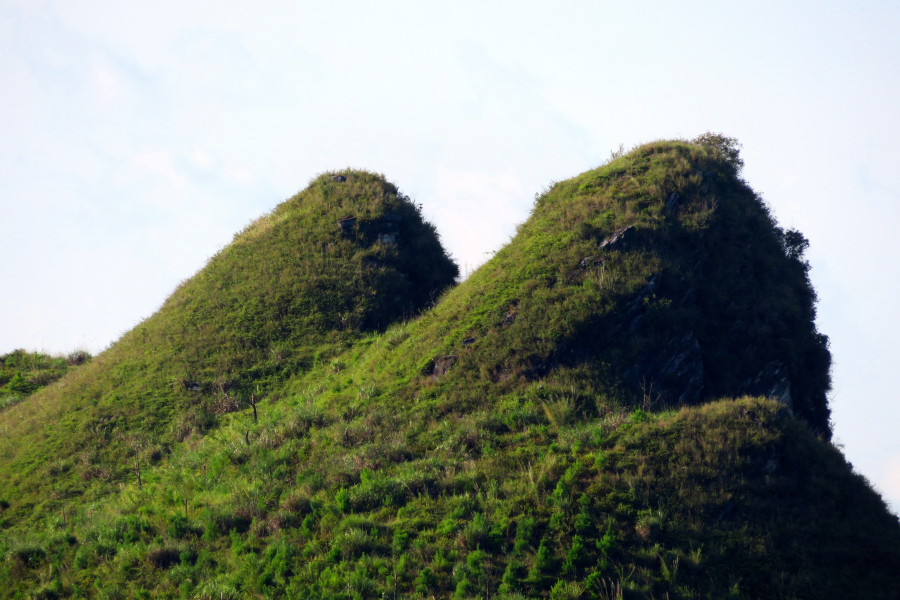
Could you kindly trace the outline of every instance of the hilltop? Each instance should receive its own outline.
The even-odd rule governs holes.
[[[168,452],[172,445],[214,428],[223,415],[245,408],[286,380],[345,350],[354,339],[418,311],[454,282],[459,270],[441,246],[434,227],[422,219],[419,208],[382,177],[365,171],[323,174],[302,191],[247,227],[197,274],[180,285],[158,311],[114,343],[107,351],[54,387],[35,394],[15,412],[0,416],[0,456],[9,469],[0,469],[0,486],[15,497],[18,509],[46,503],[48,486],[55,497],[84,499],[102,495],[134,471],[120,456],[136,447],[147,447],[154,458]],[[355,218],[339,229],[337,222],[350,216]]]
[[[297,221],[270,216],[251,226],[150,318],[84,368],[0,415],[23,449],[0,445],[0,479],[5,489],[0,597],[374,598],[378,597],[743,598],[893,597],[900,560],[900,523],[831,443],[827,392],[830,386],[828,341],[815,328],[815,301],[802,234],[780,229],[763,202],[740,176],[741,160],[733,140],[712,134],[693,141],[654,142],[544,191],[512,241],[462,284],[450,286],[458,272],[417,210],[381,178],[359,172],[324,175],[272,215],[303,214]],[[272,244],[252,245],[280,227],[285,250],[314,230],[316,243],[344,254],[304,252],[289,260],[272,260]],[[362,181],[372,193],[347,194]],[[225,398],[235,403],[230,410],[213,410]],[[89,388],[87,376],[108,388]]]

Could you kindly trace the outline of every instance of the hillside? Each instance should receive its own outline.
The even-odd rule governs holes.
[[[105,436],[95,436],[91,465],[109,472],[86,489],[71,484],[81,466],[58,450],[72,444],[44,426],[16,430],[32,456],[55,456],[55,461],[25,463],[26,451],[0,453],[0,481],[12,482],[3,513],[1,597],[381,598],[386,597],[715,598],[892,598],[900,579],[900,523],[830,443],[828,340],[814,329],[815,294],[810,285],[802,234],[779,229],[761,200],[739,176],[741,163],[732,140],[710,135],[699,140],[652,143],[545,191],[513,240],[477,272],[411,319],[399,309],[348,331],[338,319],[323,319],[315,337],[284,352],[287,360],[313,355],[302,367],[248,380],[242,367],[232,367],[238,389],[260,394],[258,405],[222,414],[182,438],[161,427],[142,427],[142,443],[129,443],[141,411]],[[81,391],[72,377],[56,397],[41,393],[4,415],[9,428],[34,399],[64,415]],[[313,269],[282,275],[275,282],[300,286]],[[216,388],[196,389],[199,404],[218,401]],[[118,382],[138,390],[145,383],[126,372]],[[371,246],[409,252],[403,239]],[[139,352],[141,326],[124,337]],[[215,287],[198,288],[193,302],[202,304]],[[342,241],[345,231],[322,227],[323,234]],[[20,474],[24,464],[45,475],[40,479]],[[242,304],[253,305],[261,287],[242,297]],[[268,264],[247,252],[247,268]],[[357,220],[350,235],[371,235]],[[277,294],[255,301],[268,310]],[[172,402],[175,414],[192,409]],[[428,257],[415,251],[411,264]]]
[[[41,390],[15,409],[0,413],[0,488],[16,498],[16,509],[41,511],[47,499],[100,497],[133,471],[121,458],[124,453],[146,447],[155,461],[174,444],[213,428],[222,416],[246,407],[286,379],[328,359],[363,334],[415,313],[454,281],[459,271],[441,246],[433,226],[423,220],[416,206],[380,175],[349,171],[317,177],[307,188],[246,228],[196,275],[181,284],[154,315],[140,323],[89,364],[68,376],[63,385]]]
[[[59,380],[71,370],[89,362],[93,356],[83,350],[76,350],[65,356],[52,356],[42,352],[29,352],[23,349],[18,349],[4,355],[0,355],[0,411],[22,401],[35,392]]]

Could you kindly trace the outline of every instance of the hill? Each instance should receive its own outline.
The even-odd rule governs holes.
[[[41,352],[29,352],[23,349],[19,349],[4,355],[0,355],[0,411],[22,401],[30,395],[63,377],[70,370],[90,361],[92,356],[84,350],[76,350],[65,356],[54,356]]]
[[[778,228],[762,201],[739,176],[741,163],[732,139],[709,135],[696,142],[655,142],[545,191],[514,239],[481,269],[410,320],[395,312],[347,338],[336,320],[305,348],[327,348],[304,369],[270,374],[255,406],[219,415],[211,425],[165,442],[166,429],[144,428],[147,444],[114,444],[117,436],[97,437],[96,466],[110,470],[110,480],[78,495],[62,493],[73,466],[29,482],[28,493],[6,498],[0,597],[31,596],[240,598],[513,597],[588,598],[892,598],[898,582],[900,523],[830,443],[827,400],[830,360],[826,338],[814,329],[815,299],[803,257],[804,237]],[[47,440],[23,429],[22,438],[49,455],[56,450]],[[1,455],[0,474],[14,481],[16,462]],[[202,402],[215,402],[214,390],[197,390]],[[125,440],[132,421],[118,424]]]
[[[196,275],[181,284],[154,315],[143,321],[94,360],[53,387],[42,390],[14,410],[0,414],[0,458],[6,468],[0,469],[0,488],[15,499],[16,510],[31,511],[49,500],[100,497],[134,471],[121,457],[135,447],[147,447],[154,458],[166,453],[172,445],[213,428],[222,416],[245,407],[276,385],[341,351],[364,332],[377,331],[393,321],[414,314],[454,281],[459,271],[443,250],[433,226],[423,220],[417,207],[384,178],[367,172],[348,171],[319,176],[304,190],[243,230]]]

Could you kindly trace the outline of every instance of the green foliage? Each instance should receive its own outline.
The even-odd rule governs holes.
[[[612,521],[610,520],[607,524],[606,530],[603,534],[597,541],[597,548],[604,557],[609,557],[616,547],[616,538],[612,530]]]
[[[53,356],[39,352],[30,352],[20,349],[5,355],[0,355],[0,411],[16,404],[35,392],[60,379],[73,369],[91,361],[92,356],[82,349],[65,356]]]
[[[698,142],[652,143],[545,191],[514,240],[465,282],[436,297],[456,273],[417,210],[379,177],[353,171],[342,183],[325,176],[240,235],[150,318],[84,368],[4,413],[0,428],[15,432],[22,449],[0,440],[0,483],[9,505],[0,514],[0,599],[54,594],[58,597],[331,598],[477,597],[552,598],[892,597],[900,557],[900,526],[879,497],[827,441],[828,344],[814,329],[814,297],[799,243],[777,228],[761,201],[738,176],[741,162],[733,140],[709,135]],[[789,384],[794,414],[777,401],[743,394],[775,360]],[[370,239],[382,215],[403,212],[404,224],[416,224],[421,245],[394,246]],[[627,244],[608,248],[603,240],[627,225],[636,227]],[[682,369],[665,370],[669,358],[697,355]],[[349,215],[359,219],[342,234],[335,222]]]
[[[631,414],[630,419],[631,423],[642,423],[648,421],[652,419],[652,417],[641,409],[637,409]]]

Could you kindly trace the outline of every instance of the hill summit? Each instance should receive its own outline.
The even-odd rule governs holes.
[[[3,485],[1,597],[312,598],[895,598],[900,560],[900,523],[830,442],[828,342],[815,328],[815,302],[802,233],[779,229],[764,203],[740,176],[742,163],[733,139],[709,134],[693,141],[654,142],[544,191],[513,240],[463,283],[450,286],[458,272],[415,207],[381,178],[360,171],[326,175],[247,230],[149,318],[105,353],[0,415],[7,438],[0,447],[0,481]]]
[[[119,459],[134,444],[153,446],[155,454],[166,451],[171,445],[214,428],[222,416],[249,406],[288,379],[341,352],[357,338],[419,311],[455,281],[459,271],[442,246],[434,227],[423,220],[419,208],[381,176],[357,170],[317,176],[304,190],[245,228],[195,276],[182,283],[155,314],[143,321],[95,359],[61,383],[37,394],[17,412],[3,415],[8,433],[0,442],[0,454],[11,468],[0,472],[0,483],[25,507],[45,502],[48,483],[64,496],[88,497],[104,494],[109,482],[131,474],[131,467]],[[80,457],[77,463],[48,474],[45,466],[59,457]]]

